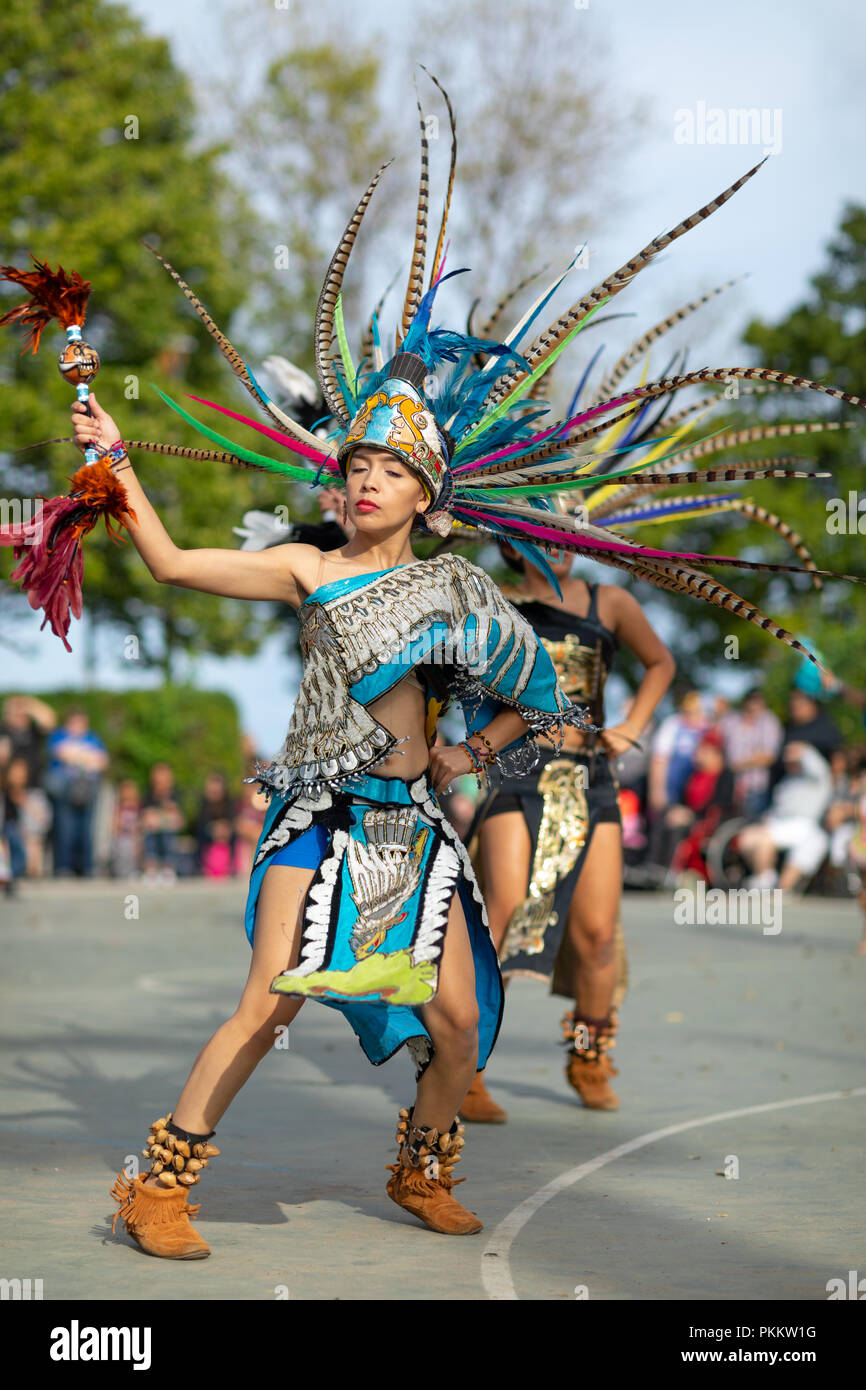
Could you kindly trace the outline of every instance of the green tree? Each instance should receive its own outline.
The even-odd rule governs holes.
[[[228,396],[228,369],[179,291],[139,241],[154,243],[201,294],[217,321],[226,324],[245,297],[256,221],[245,199],[220,169],[221,148],[197,143],[194,105],[188,81],[174,64],[166,40],[148,36],[126,8],[98,0],[71,0],[65,6],[10,0],[0,12],[0,41],[6,66],[0,85],[0,177],[4,191],[0,238],[0,258],[6,264],[29,265],[27,253],[80,271],[93,285],[86,335],[102,355],[96,392],[128,438],[194,441],[149,387],[151,380],[177,396],[189,381],[201,395]],[[180,652],[251,653],[260,645],[266,625],[254,607],[155,585],[131,544],[114,545],[101,528],[85,542],[85,603],[91,619],[117,633],[118,661],[125,633],[139,636],[142,661],[172,675]],[[226,520],[265,495],[256,474],[140,454],[135,461],[147,491],[174,541],[182,547],[228,544]],[[0,344],[0,372],[4,401],[2,446],[9,450],[68,433],[70,393],[53,368],[52,357],[63,341],[58,329],[47,329],[39,356],[20,356],[21,332],[5,329]],[[0,484],[5,495],[63,492],[81,457],[71,443],[5,455],[0,462]],[[5,283],[2,304],[14,304],[22,292]],[[6,575],[14,564],[6,548],[0,558]]]

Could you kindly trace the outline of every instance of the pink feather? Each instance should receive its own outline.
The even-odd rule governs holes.
[[[266,426],[216,403],[195,396],[186,392],[188,398],[214,409],[244,424],[286,447],[292,451],[320,465],[324,465],[329,471],[338,472],[336,461],[329,456],[305,444],[288,434]]]
[[[689,552],[675,552],[640,546],[628,545],[582,534],[569,533],[537,525],[524,520],[514,518],[512,525],[529,535],[533,535],[561,548],[569,544],[633,556],[715,564],[741,564],[735,557],[709,555]],[[471,509],[461,503],[460,510],[461,514],[489,522],[497,519],[489,514]]]
[[[436,287],[442,278],[448,253],[450,246],[450,238],[446,243],[438,271],[432,285]]]

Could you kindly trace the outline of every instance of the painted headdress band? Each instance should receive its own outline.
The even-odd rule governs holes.
[[[345,478],[350,456],[356,448],[367,445],[389,451],[416,474],[433,502],[439,497],[449,462],[447,444],[423,393],[423,387],[430,369],[421,357],[411,353],[399,352],[384,369],[384,379],[367,397],[350,422],[337,453],[337,461]]]

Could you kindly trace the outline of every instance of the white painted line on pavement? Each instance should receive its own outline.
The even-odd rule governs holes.
[[[567,1170],[520,1203],[495,1228],[483,1252],[481,1274],[484,1288],[490,1300],[518,1300],[510,1269],[510,1248],[520,1232],[542,1206],[565,1189],[619,1158],[660,1140],[692,1129],[724,1120],[804,1105],[866,1096],[866,1087],[824,1093],[721,1112],[676,1124],[638,1136],[574,1168]]]

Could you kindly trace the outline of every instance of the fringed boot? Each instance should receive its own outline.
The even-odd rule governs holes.
[[[120,1206],[112,1222],[112,1233],[121,1217],[127,1231],[146,1254],[175,1259],[200,1259],[210,1255],[210,1248],[191,1226],[190,1217],[197,1216],[199,1205],[187,1206],[188,1189],[199,1182],[202,1171],[221,1150],[208,1142],[216,1131],[201,1136],[181,1129],[173,1123],[170,1114],[151,1123],[147,1147],[141,1153],[152,1160],[150,1171],[130,1181],[121,1171],[112,1187],[111,1194]]]
[[[459,1108],[459,1115],[463,1121],[483,1123],[506,1123],[508,1113],[496,1103],[489,1094],[484,1083],[483,1075],[479,1072],[475,1075],[464,1099]]]
[[[618,1074],[618,1070],[613,1063],[610,1054],[615,1045],[615,1036],[618,1029],[618,1016],[613,1008],[606,1019],[593,1019],[575,1009],[567,1013],[562,1020],[563,1033],[567,1051],[566,1076],[569,1083],[577,1092],[586,1107],[607,1110],[619,1109],[619,1099],[609,1085],[610,1077]]]
[[[434,1127],[413,1125],[413,1108],[400,1110],[397,1129],[398,1163],[387,1166],[392,1175],[387,1184],[387,1191],[392,1200],[418,1218],[433,1231],[449,1234],[470,1234],[482,1230],[482,1222],[458,1203],[452,1195],[453,1186],[465,1180],[453,1178],[453,1169],[461,1156],[460,1151],[465,1143],[463,1126],[456,1119],[447,1133],[441,1133]]]

